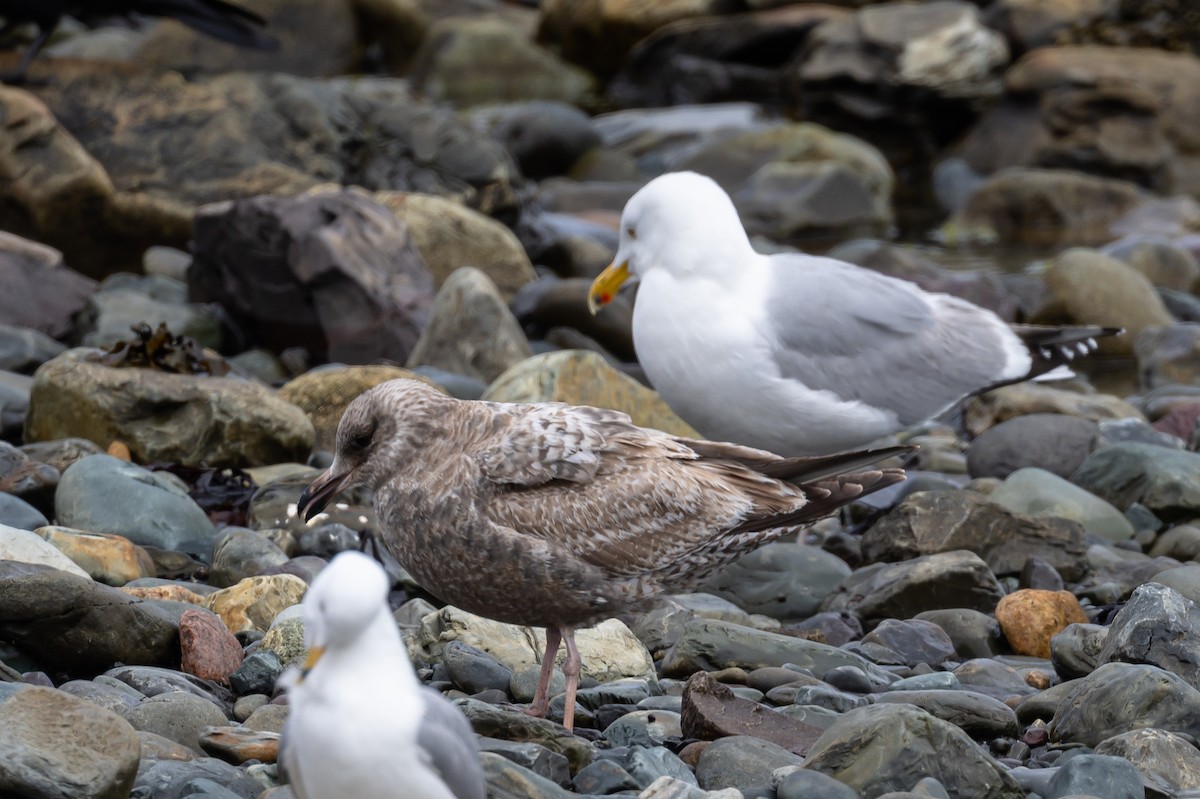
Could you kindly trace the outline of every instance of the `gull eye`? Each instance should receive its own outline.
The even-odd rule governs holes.
[[[347,448],[358,451],[366,450],[370,445],[373,437],[374,427],[369,428],[360,428],[352,432],[348,437],[346,441]]]
[[[637,229],[633,226],[628,226],[625,230],[626,235],[631,239],[636,240],[637,238]]]

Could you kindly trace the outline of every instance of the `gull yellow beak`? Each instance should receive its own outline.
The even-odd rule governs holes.
[[[301,668],[301,675],[303,679],[315,666],[327,649],[322,646],[315,646],[308,649],[306,658]]]
[[[588,308],[591,314],[595,315],[601,307],[610,303],[615,299],[618,290],[628,279],[630,275],[627,262],[613,262],[593,281],[589,289],[587,300]]]

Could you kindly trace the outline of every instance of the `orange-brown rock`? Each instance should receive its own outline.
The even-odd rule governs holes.
[[[137,598],[146,599],[168,600],[199,605],[204,603],[204,597],[180,585],[160,585],[154,586],[122,587],[121,591]]]
[[[1050,639],[1071,623],[1087,623],[1087,618],[1077,598],[1068,591],[1053,591],[1033,589],[1024,589],[1005,596],[996,607],[995,614],[1005,636],[1016,654],[1045,658],[1050,658]]]
[[[280,734],[276,733],[252,730],[243,727],[229,726],[227,727],[208,727],[199,736],[200,745],[207,753],[237,765],[252,759],[267,763],[275,762],[278,758]]]

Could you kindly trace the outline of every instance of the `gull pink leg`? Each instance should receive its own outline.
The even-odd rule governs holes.
[[[531,706],[524,711],[530,715],[544,717],[549,707],[549,688],[554,668],[556,656],[562,636],[562,631],[555,627],[547,627],[546,632],[546,647],[536,688],[534,700]]]
[[[564,628],[563,633],[567,650],[567,657],[563,666],[563,671],[566,678],[566,685],[564,711],[564,725],[569,731],[573,729],[576,696],[582,662],[574,638],[574,630],[570,628]]]

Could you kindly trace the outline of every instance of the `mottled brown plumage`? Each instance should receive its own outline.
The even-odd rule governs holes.
[[[554,404],[525,405],[458,401],[418,381],[401,379],[382,384],[361,395],[347,409],[338,428],[336,460],[300,500],[301,511],[308,519],[345,486],[356,482],[373,488],[383,544],[423,587],[444,601],[495,620],[548,628],[547,683],[561,631],[568,646],[567,681],[579,675],[572,630],[601,620],[662,593],[693,590],[711,571],[781,534],[784,528],[823,517],[849,501],[903,479],[902,469],[860,469],[904,449],[790,460],[738,445],[683,439],[633,425],[625,414],[610,410]],[[544,686],[534,709],[545,711]]]

